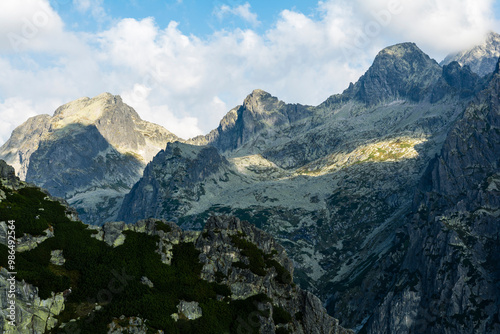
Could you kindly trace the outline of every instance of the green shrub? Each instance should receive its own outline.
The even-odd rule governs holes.
[[[164,233],[168,233],[172,231],[172,228],[168,225],[165,223],[161,221],[157,221],[156,224],[156,230],[160,230],[166,232]]]
[[[232,235],[231,240],[234,245],[241,250],[241,254],[247,257],[249,261],[249,269],[255,274],[261,276],[265,276],[266,274],[264,256],[264,252],[258,248],[255,244],[244,239],[240,236]]]
[[[275,324],[286,324],[292,321],[292,317],[289,312],[288,312],[283,308],[279,306],[275,305],[273,305],[273,320]]]
[[[278,334],[290,334],[291,332],[287,329],[283,327],[280,327],[276,329],[275,333]]]

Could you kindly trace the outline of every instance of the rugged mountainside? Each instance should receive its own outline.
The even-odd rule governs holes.
[[[202,196],[209,194],[213,197],[217,192],[216,188],[220,188],[219,183],[223,184],[233,177],[237,172],[224,157],[219,154],[216,148],[207,146],[195,146],[177,142],[168,143],[166,149],[159,152],[150,164],[148,164],[141,179],[125,197],[119,215],[119,219],[129,223],[133,222],[135,217],[160,217],[172,221],[178,221],[179,217],[185,216],[188,211],[192,209]],[[159,203],[159,197],[165,200]],[[162,178],[157,177],[162,174]]]
[[[176,224],[156,219],[144,220],[128,225],[121,222],[110,222],[100,226],[86,226],[75,220],[74,212],[43,192],[13,177],[13,169],[0,160],[0,266],[0,286],[2,290],[8,288],[7,255],[7,220],[14,220],[18,239],[16,259],[16,293],[17,327],[12,327],[7,321],[8,294],[0,294],[0,327],[2,332],[15,333],[169,333],[301,333],[349,334],[353,332],[340,327],[337,320],[329,316],[317,297],[302,290],[292,283],[293,266],[284,249],[269,235],[252,225],[232,217],[211,217],[202,232],[183,231]]]
[[[46,188],[54,195],[65,198],[72,205],[77,208],[83,221],[93,224],[99,224],[114,218],[124,196],[139,179],[145,166],[160,149],[165,147],[166,143],[180,139],[158,125],[141,120],[138,114],[130,107],[123,103],[120,97],[105,93],[91,99],[83,98],[58,107],[53,116],[42,115],[31,118],[13,131],[11,138],[0,148],[0,157],[15,167],[20,178]]]
[[[495,73],[487,89],[481,92],[465,112],[464,116],[451,130],[439,155],[431,161],[422,179],[413,203],[413,214],[410,219],[411,223],[404,229],[408,242],[408,248],[399,273],[399,280],[370,320],[368,333],[496,333],[500,332],[500,165],[500,74],[498,63]]]
[[[280,239],[296,265],[295,279],[301,286],[309,289],[328,302],[329,312],[339,317],[347,327],[362,326],[392,286],[395,273],[404,253],[397,230],[405,224],[405,215],[410,214],[414,192],[429,161],[440,151],[449,130],[475,94],[483,88],[486,81],[454,61],[442,68],[412,43],[404,43],[381,50],[368,71],[342,94],[332,96],[316,108],[284,104],[265,92],[255,91],[239,106],[230,111],[219,127],[208,135],[190,140],[191,144],[206,144],[219,149],[219,153],[211,151],[213,163],[205,177],[194,178],[188,175],[189,166],[197,165],[202,159],[192,157],[190,146],[184,143],[174,155],[173,146],[160,154],[148,165],[144,178],[136,184],[124,202],[119,219],[130,220],[159,215],[174,220],[169,210],[176,211],[176,221],[183,227],[201,227],[209,213],[230,213],[247,220]],[[391,272],[376,265],[397,250],[403,252],[390,260]],[[369,289],[360,288],[360,282],[381,275],[385,278],[366,285]],[[131,212],[132,207],[153,208],[147,212]],[[163,183],[163,191],[154,190]],[[291,117],[291,111],[301,114]],[[175,174],[179,181],[172,182]]]
[[[275,128],[290,124],[298,120],[305,118],[311,114],[309,107],[298,104],[286,104],[262,90],[258,89],[252,92],[244,101],[242,105],[234,108],[223,117],[218,128],[213,130],[205,136],[198,136],[187,142],[197,145],[211,144],[223,152],[235,150],[243,144],[247,142],[256,134],[263,131],[273,131]]]
[[[448,55],[441,63],[441,65],[446,65],[456,60],[461,66],[469,66],[473,72],[481,76],[484,76],[492,73],[495,69],[497,61],[500,56],[500,35],[494,32],[490,32],[486,37],[484,42],[469,49],[453,54]]]
[[[403,43],[383,50],[378,54],[373,64],[370,68],[359,80],[356,84],[352,85],[345,91],[343,95],[368,104],[374,104],[385,101],[391,101],[395,98],[399,98],[409,100],[415,102],[423,101],[432,93],[435,83],[441,75],[442,70],[437,62],[424,53],[413,43]]]

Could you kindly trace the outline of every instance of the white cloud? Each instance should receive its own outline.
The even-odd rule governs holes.
[[[443,57],[450,52],[467,48],[481,41],[486,33],[495,28],[496,23],[493,13],[493,0],[427,0],[423,1],[403,0],[358,0],[351,3],[353,10],[357,13],[361,23],[361,35],[369,40],[380,37],[384,40],[402,42],[409,41],[414,42],[425,51],[438,58]],[[333,1],[326,4],[331,5]]]
[[[141,115],[141,117],[151,122],[163,125],[166,128],[171,131],[175,129],[174,133],[183,135],[181,136],[186,139],[193,137],[202,133],[198,126],[198,118],[190,116],[187,116],[179,118],[171,111],[168,105],[153,105],[152,106],[148,98],[152,88],[139,84],[135,84],[132,90],[123,92],[120,94],[122,97],[124,102],[130,105],[133,105],[135,110]]]
[[[53,48],[61,48],[55,44],[54,37],[57,37],[57,43],[65,43],[64,39],[61,40],[64,24],[58,15],[46,0],[20,0],[16,1],[0,1],[0,52],[5,53],[9,53],[23,51],[34,51],[47,50]]]
[[[215,14],[218,18],[222,20],[225,16],[229,15],[233,15],[241,18],[249,23],[254,27],[260,24],[257,14],[250,11],[250,5],[247,1],[245,4],[233,7],[226,5],[222,5],[215,10]]]
[[[85,13],[89,12],[97,21],[101,23],[104,21],[108,20],[108,16],[103,6],[103,0],[73,0],[73,4],[77,10],[81,13]]]
[[[115,22],[106,30],[93,34],[71,33],[47,0],[0,1],[0,116],[6,120],[0,129],[0,141],[9,136],[12,129],[26,120],[28,114],[52,113],[58,105],[83,96],[91,97],[106,91],[122,95],[124,101],[136,109],[143,119],[157,123],[184,138],[207,132],[217,126],[218,122],[227,111],[238,104],[255,88],[261,88],[289,103],[319,104],[332,94],[340,92],[363,73],[381,48],[398,42],[413,41],[432,56],[438,57],[479,40],[494,23],[491,13],[492,0],[428,0],[420,2],[405,0],[385,0],[327,1],[319,2],[315,15],[311,16],[292,10],[283,10],[274,24],[262,34],[250,29],[219,30],[206,39],[182,33],[182,23],[172,22],[165,28],[160,28],[153,19],[125,19]],[[250,11],[250,5],[224,9],[223,15],[238,15],[257,23],[257,16]],[[16,33],[25,39],[19,51],[15,52],[5,34],[10,32]],[[36,35],[23,37],[23,28],[29,32],[25,19],[40,23]],[[93,4],[103,4],[98,0],[78,0],[82,11],[90,11]],[[51,19],[42,26],[42,13],[46,13]]]
[[[0,104],[0,118],[3,122],[0,122],[0,140],[2,143],[9,139],[11,133],[13,129],[19,125],[19,120],[22,119],[26,120],[30,117],[35,116],[38,114],[35,110],[31,101],[23,100],[19,98],[9,98],[4,101],[5,102]]]

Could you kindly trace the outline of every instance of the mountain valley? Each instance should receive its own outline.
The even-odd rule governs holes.
[[[184,140],[158,125],[141,120],[138,114],[117,96],[106,93],[91,99],[83,98],[60,107],[52,116],[36,116],[17,128],[0,150],[0,158],[14,167],[20,179],[48,190],[52,195],[63,198],[76,209],[71,218],[79,216],[96,238],[118,249],[136,231],[155,238],[162,263],[169,264],[172,244],[194,242],[203,266],[199,274],[204,281],[230,286],[233,301],[265,293],[275,301],[259,301],[259,311],[283,307],[291,314],[311,314],[309,320],[292,319],[282,324],[263,313],[259,327],[263,333],[304,333],[347,333],[346,327],[358,333],[500,333],[499,207],[500,203],[500,74],[499,63],[500,37],[492,32],[484,44],[447,58],[440,65],[412,43],[395,44],[380,51],[365,74],[342,93],[333,95],[318,106],[288,104],[258,88],[224,116],[218,127],[206,135]],[[266,273],[253,270],[249,249],[238,255],[238,244],[255,243],[260,250]],[[293,282],[279,282],[278,274],[284,268],[293,275]],[[16,183],[11,170],[3,166],[2,177]],[[308,297],[314,311],[299,309]],[[155,222],[167,225],[170,231],[161,234]],[[313,328],[314,316],[324,327]],[[196,301],[208,308],[208,298]],[[319,297],[315,299],[301,288]]]

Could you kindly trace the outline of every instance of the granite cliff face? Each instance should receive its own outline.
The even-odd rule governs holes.
[[[446,65],[456,60],[461,66],[469,66],[473,72],[481,76],[485,76],[492,73],[495,69],[495,66],[500,55],[500,35],[494,32],[490,32],[485,38],[484,42],[469,49],[453,54],[448,55],[441,63],[441,65]]]
[[[0,148],[0,157],[15,167],[20,178],[46,188],[54,195],[64,198],[79,211],[81,219],[89,224],[100,224],[115,217],[123,197],[140,177],[145,166],[159,150],[165,146],[167,142],[180,139],[158,125],[143,121],[132,108],[123,103],[120,97],[105,93],[92,99],[83,98],[64,105],[57,109],[52,117],[45,115],[33,117],[13,131],[11,138]]]
[[[153,213],[169,217],[170,208],[178,214],[176,222],[185,227],[200,227],[211,212],[222,214],[230,213],[247,220],[271,234],[278,237],[295,263],[295,279],[301,286],[311,290],[327,303],[330,314],[334,314],[348,327],[363,327],[391,287],[398,267],[405,254],[403,238],[397,231],[406,223],[405,216],[411,212],[412,200],[419,181],[429,162],[441,149],[448,132],[476,93],[484,87],[485,80],[455,62],[442,68],[410,42],[390,47],[381,51],[368,71],[342,94],[333,96],[317,107],[286,105],[262,91],[255,91],[245,99],[243,106],[231,110],[218,128],[205,137],[191,140],[190,144],[204,144],[218,148],[228,164],[219,164],[214,169],[216,177],[198,178],[194,184],[167,186],[168,191],[155,193],[155,187],[175,174],[168,165],[176,159],[172,154],[160,154],[148,167],[148,174],[136,185],[124,204],[119,219],[138,219],[150,216],[130,216],[129,207],[162,208]],[[290,118],[291,110],[296,110],[299,114]],[[190,151],[185,144],[180,153]],[[377,265],[385,258],[386,267]],[[221,177],[222,170],[227,171],[227,177]],[[234,146],[225,145],[224,137]]]
[[[499,223],[500,211],[500,74],[497,68],[489,85],[467,108],[463,117],[451,130],[439,155],[431,161],[421,181],[413,203],[413,212],[408,225],[402,232],[407,236],[408,248],[399,273],[398,282],[372,317],[367,328],[369,333],[495,333],[500,332],[500,290],[498,284],[500,276],[500,245],[499,241],[500,227]]]
[[[12,327],[5,318],[9,301],[6,293],[0,293],[0,327],[2,332],[15,333],[162,333],[166,332],[209,333],[298,333],[353,334],[340,326],[338,321],[327,314],[319,299],[310,293],[303,291],[292,282],[293,266],[284,249],[269,235],[251,224],[232,217],[211,217],[201,232],[183,231],[174,223],[156,219],[141,220],[132,224],[109,222],[101,226],[86,226],[76,220],[71,209],[49,197],[46,193],[18,179],[12,180],[1,177],[0,188],[3,195],[0,199],[0,232],[6,231],[7,219],[14,219],[18,238],[16,260],[16,326]],[[9,274],[6,269],[7,242],[4,234],[0,233],[0,287],[7,292]],[[11,176],[13,170],[0,160],[0,174]]]

